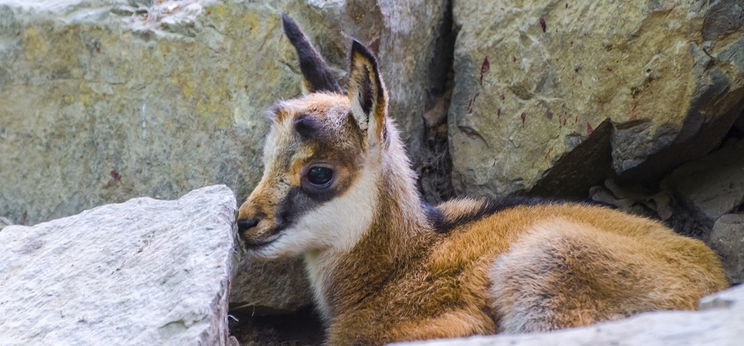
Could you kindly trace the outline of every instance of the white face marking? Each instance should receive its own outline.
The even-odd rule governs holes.
[[[351,250],[363,236],[371,225],[377,202],[377,170],[366,164],[361,171],[360,176],[345,193],[300,216],[292,226],[282,231],[282,236],[274,242],[255,252],[255,256],[266,258],[276,258],[300,255],[312,251],[332,250],[336,252],[345,252]]]

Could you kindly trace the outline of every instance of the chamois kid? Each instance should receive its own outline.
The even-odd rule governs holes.
[[[327,324],[327,344],[380,344],[394,341],[467,336],[477,334],[512,333],[545,331],[622,318],[643,311],[666,309],[695,309],[698,298],[725,288],[728,284],[717,256],[700,241],[681,236],[656,221],[597,206],[518,199],[493,200],[455,199],[431,208],[422,203],[408,159],[393,120],[388,115],[388,96],[375,58],[361,42],[352,42],[347,90],[341,88],[326,63],[293,20],[283,16],[284,31],[298,53],[306,95],[278,103],[271,109],[271,128],[265,141],[263,177],[238,212],[238,230],[251,256],[267,259],[303,255],[318,310]]]

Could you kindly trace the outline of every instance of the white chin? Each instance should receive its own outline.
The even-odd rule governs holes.
[[[245,257],[249,258],[253,260],[273,260],[282,258],[287,257],[279,253],[274,250],[267,248],[262,248],[258,249],[248,249],[245,254]]]
[[[291,229],[285,229],[274,238],[274,240],[262,246],[247,249],[247,257],[258,259],[264,259],[268,260],[299,256],[306,252],[308,246],[311,242],[301,235],[309,235],[309,232],[298,232]]]

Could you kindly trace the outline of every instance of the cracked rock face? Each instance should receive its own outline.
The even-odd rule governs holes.
[[[172,202],[139,197],[120,204],[103,205],[80,214],[32,226],[9,226],[0,231],[0,342],[6,345],[53,344],[83,345],[88,344],[191,345],[214,345],[227,343],[227,295],[235,248],[233,227],[236,204],[232,191],[223,185],[200,188]]]
[[[449,116],[450,150],[453,160],[453,180],[457,190],[471,194],[501,195],[532,188],[564,156],[593,135],[608,136],[610,157],[604,165],[626,180],[654,180],[684,161],[698,158],[717,146],[744,106],[744,2],[740,1],[670,1],[642,0],[606,2],[586,1],[550,1],[538,0],[511,2],[463,0],[454,2],[454,22],[460,28],[455,45],[454,61],[455,85]],[[596,161],[579,159],[564,175],[599,169]],[[608,118],[612,124],[612,132],[597,134],[596,129]]]

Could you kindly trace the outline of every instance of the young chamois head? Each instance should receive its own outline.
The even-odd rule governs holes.
[[[264,146],[264,172],[261,180],[239,210],[238,225],[240,234],[251,254],[257,257],[272,258],[296,255],[330,248],[347,249],[355,244],[364,233],[374,216],[379,179],[385,157],[391,151],[398,151],[407,160],[394,128],[386,116],[387,108],[387,95],[375,58],[364,45],[354,40],[351,49],[348,88],[344,92],[334,78],[327,64],[293,20],[284,14],[283,23],[285,32],[298,54],[302,73],[305,95],[294,99],[277,102],[271,110],[271,127]]]

